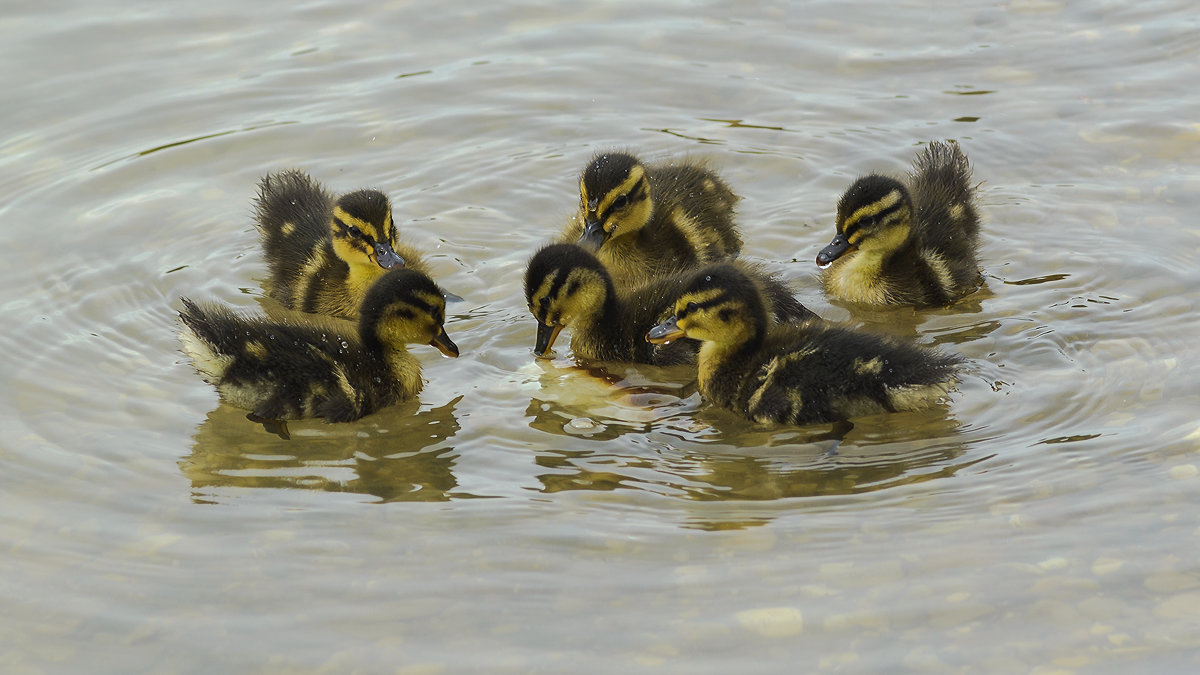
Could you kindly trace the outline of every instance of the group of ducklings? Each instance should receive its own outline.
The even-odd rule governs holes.
[[[761,266],[737,258],[743,242],[733,216],[738,197],[714,171],[694,160],[648,165],[628,152],[608,151],[593,156],[580,176],[580,210],[557,238],[530,257],[524,276],[526,302],[537,323],[535,355],[547,356],[562,329],[570,327],[572,352],[578,358],[666,365],[696,363],[700,395],[755,422],[808,424],[882,412],[919,409],[945,395],[955,385],[959,358],[897,339],[827,323],[804,306],[784,282]],[[256,203],[257,221],[270,273],[264,290],[286,307],[319,316],[275,321],[184,300],[182,341],[197,370],[230,403],[250,410],[256,418],[277,420],[312,417],[345,422],[413,396],[421,390],[420,364],[403,345],[429,343],[449,357],[459,352],[444,330],[445,292],[432,281],[418,251],[399,242],[387,197],[377,190],[360,190],[334,198],[303,172],[285,171],[263,178]],[[932,142],[925,146],[906,181],[874,173],[857,179],[838,201],[835,238],[816,256],[828,297],[854,305],[945,305],[977,289],[982,280],[976,257],[979,224],[969,163],[957,144]],[[332,318],[358,320],[357,335],[351,335]]]

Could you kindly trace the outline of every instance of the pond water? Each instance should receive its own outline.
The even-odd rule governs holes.
[[[11,1],[0,19],[6,98],[0,142],[0,303],[7,327],[1,334],[0,672],[110,672],[1194,672],[1200,669],[1200,108],[1200,17],[1186,0],[961,2],[611,3],[549,8],[537,3],[123,3],[119,6]],[[520,292],[525,260],[575,209],[578,171],[597,148],[632,147],[646,158],[705,157],[737,190],[745,254],[787,277],[804,302],[829,319],[897,334],[965,356],[969,364],[951,400],[930,410],[803,428],[757,426],[703,404],[688,370],[575,364],[564,345],[551,362],[531,358],[535,327]],[[286,441],[219,401],[178,350],[175,313],[182,295],[258,310],[264,269],[250,207],[258,177],[282,167],[304,168],[336,192],[374,185],[390,194],[404,238],[424,249],[440,283],[465,299],[450,306],[447,329],[464,354],[454,361],[417,347],[427,383],[419,399],[345,425],[293,422]],[[962,144],[978,180],[986,288],[947,309],[853,312],[822,297],[812,258],[831,236],[835,201],[851,179],[870,170],[903,172],[925,141],[942,137]]]

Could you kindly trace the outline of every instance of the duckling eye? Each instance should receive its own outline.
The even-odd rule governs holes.
[[[629,202],[629,198],[627,194],[623,194],[616,199],[613,203],[613,209],[621,209],[626,207]]]
[[[347,228],[347,233],[352,237],[358,238],[362,237],[362,231],[356,226],[352,225]]]

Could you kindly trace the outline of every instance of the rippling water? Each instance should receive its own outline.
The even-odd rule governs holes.
[[[261,5],[218,1],[190,6],[13,3],[0,21],[4,57],[0,199],[6,257],[0,259],[3,484],[0,667],[5,672],[781,672],[1192,672],[1200,668],[1200,396],[1196,309],[1200,296],[1200,16],[1183,0],[1074,3],[1045,0],[957,3],[614,3],[577,7],[314,3]],[[755,426],[701,402],[688,370],[532,360],[533,325],[519,291],[525,260],[574,210],[577,172],[598,147],[632,147],[649,159],[705,156],[738,191],[746,254],[783,274],[819,314],[962,354],[970,364],[952,400],[930,410],[800,428]],[[303,167],[336,191],[374,185],[390,193],[404,236],[427,252],[439,281],[466,300],[451,305],[447,328],[464,353],[457,361],[420,349],[427,384],[419,399],[350,424],[290,423],[288,441],[221,404],[177,351],[175,312],[181,294],[258,309],[264,272],[249,204],[258,177],[281,167]],[[831,235],[835,199],[858,173],[904,170],[924,140],[959,141],[979,179],[986,288],[948,309],[851,312],[822,298],[811,260]]]

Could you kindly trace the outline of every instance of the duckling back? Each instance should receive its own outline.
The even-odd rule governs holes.
[[[295,419],[323,417],[330,421],[351,421],[398,398],[392,385],[375,382],[369,373],[386,372],[386,364],[363,353],[359,348],[358,338],[345,330],[339,332],[330,324],[323,329],[241,315],[219,305],[197,305],[184,297],[180,319],[184,326],[181,336],[183,348],[204,380],[215,386],[223,400],[265,419]]]
[[[441,314],[425,307],[436,306],[442,297],[432,298],[428,287],[437,288],[428,278],[416,272],[399,270],[384,276],[364,301],[364,310],[370,313],[359,324],[357,335],[347,324],[323,320],[303,324],[238,314],[220,305],[199,305],[185,298],[180,316],[183,327],[180,336],[183,348],[204,380],[214,385],[223,399],[264,419],[294,419],[320,416],[333,422],[353,420],[389,404],[415,396],[421,389],[420,363],[404,349],[405,342],[428,342],[455,356],[458,350],[444,333]]]
[[[731,406],[755,421],[802,425],[836,420],[863,415],[921,409],[946,395],[954,385],[959,359],[938,352],[928,351],[892,338],[825,324],[780,326],[771,330],[758,353],[742,369],[741,381]]]
[[[268,264],[270,275],[265,285],[268,293],[286,306],[295,308],[295,287],[316,251],[324,249],[330,240],[329,217],[333,207],[333,197],[308,175],[298,170],[285,170],[265,176],[260,182],[258,194],[255,199],[256,224],[261,234],[264,256]]]
[[[971,179],[971,170],[968,160],[957,144],[935,141],[930,142],[914,162],[910,189],[916,216],[916,230],[922,246],[945,263],[949,279],[947,296],[956,297],[972,290],[981,281],[977,258],[979,221]]]
[[[674,314],[647,334],[650,341],[672,340],[684,335],[702,340],[698,366],[699,391],[713,403],[736,411],[758,422],[807,424],[878,412],[916,409],[946,393],[953,384],[957,359],[885,337],[838,327],[819,321],[772,325],[767,319],[767,302],[752,280],[734,265],[714,265],[695,272],[675,302]]]
[[[734,258],[740,253],[743,243],[735,221],[735,208],[739,198],[722,178],[714,171],[700,164],[680,162],[650,167],[649,172],[655,195],[655,220],[661,222],[664,231],[671,232],[682,240],[674,243],[674,249],[683,252],[683,267],[688,268]]]

